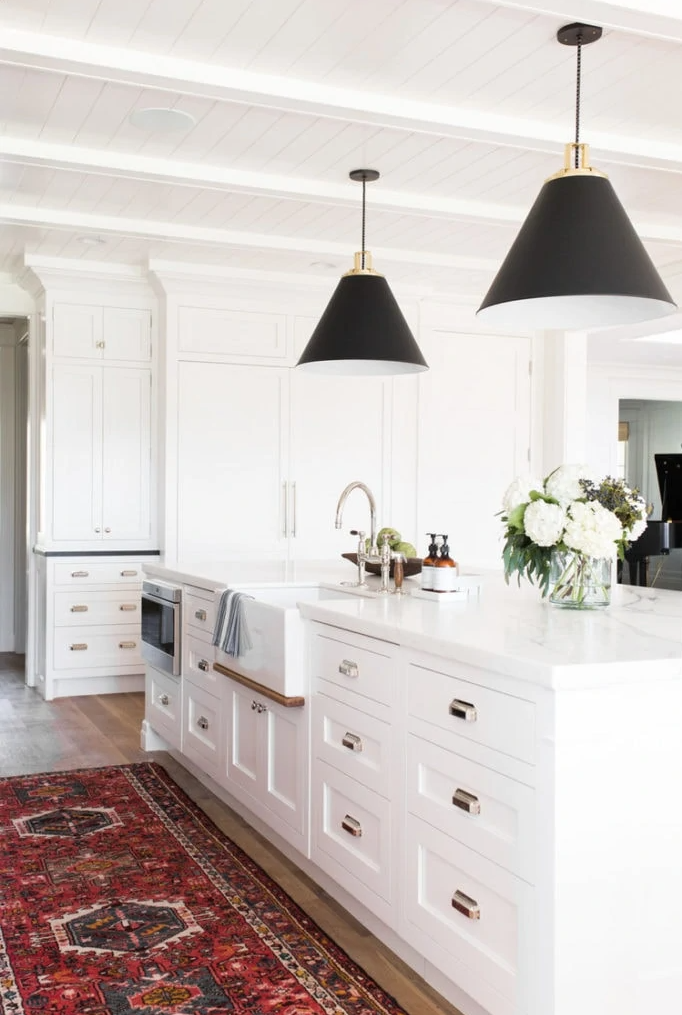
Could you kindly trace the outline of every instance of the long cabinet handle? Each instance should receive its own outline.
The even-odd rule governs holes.
[[[129,604],[125,603],[120,605],[119,608],[120,611],[128,612],[137,610],[137,604]]]
[[[288,497],[288,482],[283,480],[282,486],[283,508],[283,521],[282,534],[285,538],[289,535],[288,528],[288,516],[289,512]]]
[[[458,889],[451,898],[451,906],[470,919],[475,920],[480,920],[480,907],[476,900],[470,897]]]
[[[297,485],[295,481],[291,483],[292,489],[292,502],[293,504],[292,517],[291,536],[295,538],[297,534]]]
[[[478,797],[461,788],[457,788],[452,797],[452,804],[464,811],[473,815],[480,815],[481,807]]]
[[[85,651],[88,647],[88,643],[73,643],[68,647],[73,651]]]
[[[460,699],[453,699],[449,706],[449,713],[450,715],[468,722],[475,722],[477,719],[477,710],[474,704]]]
[[[89,607],[86,605],[72,605],[70,608],[70,612],[75,613],[79,613],[88,612]]]
[[[89,571],[85,570],[79,570],[71,572],[71,576],[75,578],[89,577]]]
[[[362,827],[360,822],[355,818],[347,814],[346,813],[341,823],[341,827],[347,832],[354,837],[362,837]]]
[[[137,576],[138,573],[137,570],[129,569],[125,569],[120,571],[120,577],[130,577]]]
[[[136,648],[136,642],[131,640],[132,641],[123,641],[119,642],[119,649],[132,649]]]

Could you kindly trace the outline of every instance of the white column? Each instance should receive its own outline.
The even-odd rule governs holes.
[[[553,332],[544,332],[541,337],[542,357],[542,368],[538,394],[540,401],[536,418],[541,420],[542,432],[541,450],[542,474],[546,475],[560,464],[584,462],[589,457],[587,441],[587,334],[580,332]]]

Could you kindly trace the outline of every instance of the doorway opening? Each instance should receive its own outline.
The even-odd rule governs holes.
[[[0,316],[0,653],[8,653],[14,656],[24,656],[26,650],[28,605],[28,548],[27,523],[29,384],[29,327],[27,317]]]

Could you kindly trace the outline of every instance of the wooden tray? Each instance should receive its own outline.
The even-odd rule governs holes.
[[[403,565],[404,569],[404,577],[409,577],[420,573],[422,569],[422,558],[407,558]],[[381,567],[380,563],[366,562],[365,567],[367,572],[377,575],[381,575]],[[357,566],[357,553],[343,553],[342,557],[348,560]],[[390,572],[390,576],[393,577],[394,561],[391,561]]]

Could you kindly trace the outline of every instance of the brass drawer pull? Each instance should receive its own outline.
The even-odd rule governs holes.
[[[136,641],[122,641],[118,643],[120,649],[132,649],[136,648]]]
[[[73,651],[85,651],[88,647],[88,643],[73,643],[68,647]]]
[[[197,667],[198,669],[204,672],[208,672],[210,668],[208,661],[204,659],[198,660]]]
[[[170,699],[168,695],[164,693],[164,694],[160,695],[158,699],[159,703],[164,707],[169,705]]]
[[[342,739],[342,745],[350,750],[358,752],[362,752],[363,748],[363,744],[362,740],[358,735],[348,732],[346,732]]]
[[[339,665],[338,670],[340,674],[350,677],[358,677],[359,675],[358,663],[344,659]]]
[[[458,787],[452,797],[452,804],[468,813],[475,815],[480,814],[481,807],[479,799],[474,795]]]
[[[137,604],[132,604],[124,603],[119,606],[120,611],[128,612],[137,610]]]
[[[475,722],[477,719],[477,709],[473,704],[459,699],[453,699],[449,706],[449,714],[467,722]]]
[[[351,816],[346,814],[341,823],[342,828],[354,837],[362,837],[362,828],[359,821]]]
[[[480,920],[480,909],[479,905],[476,901],[458,889],[452,897],[451,902],[452,907],[457,910],[468,918],[474,920]]]
[[[81,570],[79,571],[73,571],[70,575],[75,578],[85,577],[89,577],[89,571],[85,570]]]
[[[205,609],[200,609],[195,611],[195,618],[201,621],[206,621],[207,617],[207,613]]]
[[[202,715],[196,720],[196,725],[201,729],[206,731],[209,727],[209,722],[207,718]]]
[[[70,612],[75,613],[79,613],[88,612],[89,607],[86,605],[72,605],[70,608]]]
[[[120,572],[120,577],[132,577],[137,576],[138,573],[137,570],[129,569],[125,569]]]

